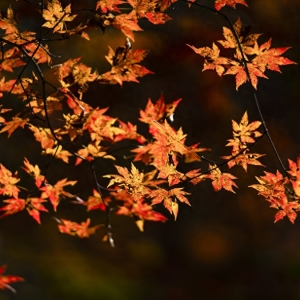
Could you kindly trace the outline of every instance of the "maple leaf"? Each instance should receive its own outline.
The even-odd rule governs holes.
[[[5,122],[5,128],[4,126],[0,132],[1,133],[7,131],[8,133],[8,139],[14,131],[19,127],[25,128],[24,127],[26,123],[30,120],[27,118],[23,119],[16,116],[12,118],[12,121]]]
[[[141,145],[136,148],[130,151],[136,153],[135,157],[133,161],[141,161],[145,164],[147,165],[152,161],[153,157],[151,153],[150,152],[152,149],[152,144],[150,143],[146,145]]]
[[[42,150],[43,149],[51,148],[54,146],[55,142],[54,138],[50,130],[51,129],[38,127],[33,126],[35,125],[29,124],[29,129],[34,132],[34,135],[37,141],[41,143]]]
[[[48,46],[46,45],[42,47],[40,44],[32,43],[27,43],[23,48],[28,52],[28,56],[34,57],[32,58],[35,59],[36,63],[40,64],[41,63],[46,63],[50,64],[51,62],[51,57],[48,51]]]
[[[138,24],[138,19],[135,10],[134,10],[129,13],[130,14],[125,14],[117,15],[111,24],[122,31],[124,35],[133,41],[134,41],[134,36],[133,31],[142,31],[142,29]]]
[[[294,224],[297,214],[297,213],[295,212],[300,210],[300,206],[298,202],[299,201],[289,201],[291,202],[286,202],[285,204],[281,206],[281,210],[278,211],[275,215],[275,219],[274,223],[282,219],[286,216],[287,216],[291,223]]]
[[[16,183],[20,181],[19,180],[21,179],[17,178],[17,173],[16,171],[14,175],[12,175],[12,172],[7,169],[1,164],[0,165],[0,196],[1,194],[5,195],[12,196],[16,199],[18,198],[19,189],[16,187]]]
[[[234,23],[233,27],[235,32],[236,32],[239,42],[239,44],[233,31],[227,27],[223,27],[223,35],[225,39],[226,40],[218,40],[218,44],[219,43],[225,48],[235,48],[236,52],[235,56],[238,60],[242,60],[242,56],[240,52],[239,45],[240,44],[245,57],[245,54],[251,54],[253,50],[251,46],[254,46],[255,43],[261,34],[250,34],[250,30],[251,28],[252,27],[248,26],[243,29],[242,23],[239,17],[238,20]]]
[[[13,72],[13,68],[16,68],[25,65],[25,62],[21,60],[22,54],[21,50],[16,47],[13,47],[8,50],[3,53],[5,54],[0,53],[0,62],[1,60],[0,66],[0,70],[2,69],[9,72]]]
[[[118,186],[123,187],[123,185],[126,190],[126,191],[134,197],[134,199],[138,199],[144,196],[150,192],[150,189],[146,187],[144,182],[143,181],[144,177],[144,173],[140,173],[138,169],[135,167],[133,163],[131,165],[131,171],[130,173],[126,167],[116,166],[115,164],[115,167],[120,175],[105,175],[104,177],[108,178],[112,178],[109,183],[108,186],[109,187],[115,184],[118,184]]]
[[[236,82],[236,87],[237,91],[240,86],[248,81],[248,77],[244,67],[240,65],[235,65],[231,67],[223,74],[226,75],[237,75],[235,76]],[[247,67],[249,72],[251,83],[254,88],[257,89],[258,79],[257,77],[268,78],[261,70],[251,63],[247,63]]]
[[[41,153],[44,154],[48,154],[54,156],[59,159],[60,159],[66,163],[70,162],[69,161],[69,157],[73,155],[68,151],[67,150],[63,150],[62,145],[59,145],[54,148],[47,148]]]
[[[220,169],[215,165],[209,165],[210,173],[211,174],[206,175],[206,178],[208,178],[212,180],[212,184],[215,191],[219,191],[223,188],[228,191],[235,193],[235,190],[234,192],[233,187],[236,187],[237,189],[237,186],[233,180],[237,178],[236,177],[229,173],[222,173]]]
[[[140,110],[140,116],[139,120],[150,125],[149,130],[149,131],[152,135],[155,130],[153,130],[152,125],[153,120],[157,121],[161,121],[162,119],[169,118],[173,117],[174,113],[175,110],[182,99],[179,99],[172,102],[168,104],[165,104],[164,97],[162,93],[154,105],[150,98],[148,100],[145,110]]]
[[[63,29],[65,22],[69,21],[73,21],[75,19],[76,15],[71,15],[71,4],[68,5],[63,9],[59,0],[53,0],[52,1],[48,1],[47,5],[47,9],[43,9],[43,18],[47,21],[41,26],[49,28],[53,28],[53,32],[55,32]]]
[[[40,224],[41,224],[40,217],[40,211],[48,212],[48,210],[44,207],[42,203],[47,201],[41,198],[27,198],[26,201],[26,207],[27,211],[31,217],[32,217]]]
[[[258,191],[258,194],[263,196],[270,203],[270,207],[273,208],[278,209],[278,211],[275,215],[275,222],[279,221],[286,215],[293,224],[297,216],[296,211],[300,211],[300,206],[298,201],[288,201],[288,198],[286,190],[286,184],[289,183],[289,178],[285,177],[277,170],[276,174],[265,172],[265,176],[255,177],[260,184],[254,184],[249,186]]]
[[[15,293],[16,291],[8,284],[20,281],[23,281],[24,279],[20,277],[13,275],[3,275],[6,269],[6,265],[4,265],[0,267],[0,289],[8,289]]]
[[[209,151],[212,149],[206,148],[196,148],[198,147],[200,143],[196,143],[196,144],[189,146],[187,151],[184,155],[184,159],[185,163],[188,163],[196,161],[201,161],[201,159],[197,153],[200,152]]]
[[[72,109],[74,114],[80,117],[82,116],[83,117],[93,109],[91,106],[84,102],[78,99],[73,95],[67,94],[66,91],[66,89],[62,88],[62,92],[64,92],[67,99],[66,102],[70,109]],[[82,117],[81,119],[83,119]],[[82,123],[82,120],[81,121]]]
[[[242,117],[242,118],[239,124],[238,125],[236,121],[232,120],[233,135],[234,139],[239,139],[243,144],[250,143],[254,143],[255,141],[254,137],[255,138],[259,137],[262,135],[259,131],[255,130],[260,127],[261,123],[260,121],[256,121],[249,123],[247,110]],[[230,146],[235,146],[231,142],[226,145]]]
[[[64,98],[61,96],[58,97],[53,95],[54,96],[48,96],[46,99],[47,111],[48,115],[52,114],[55,111],[62,110],[63,107],[62,106],[61,100]],[[35,114],[40,113],[41,113],[42,116],[46,116],[44,104],[45,99],[36,97],[32,100],[25,106],[31,107],[30,108]]]
[[[110,71],[103,74],[98,77],[98,81],[101,83],[107,83],[114,84],[118,83],[122,86],[123,81],[127,81],[139,82],[136,77],[142,77],[148,74],[153,74],[153,73],[141,65],[137,64],[144,59],[148,52],[149,51],[143,50],[138,50],[132,51],[130,42],[127,38],[127,41],[123,47],[117,47],[116,52],[109,46],[109,53],[105,57],[112,67]]]
[[[188,200],[185,196],[190,194],[186,192],[181,188],[174,188],[170,190],[167,190],[160,188],[157,189],[150,192],[149,197],[152,198],[152,205],[157,204],[163,202],[164,207],[172,214],[174,215],[175,220],[177,219],[178,211],[179,207],[178,206],[177,200],[186,204],[190,205],[189,201]]]
[[[223,65],[227,65],[231,63],[231,60],[227,58],[219,56],[220,52],[220,50],[217,45],[216,46],[213,42],[212,48],[206,47],[198,48],[194,48],[196,47],[187,44],[187,47],[188,46],[192,49],[198,54],[205,58],[204,65],[202,71],[209,70],[216,70],[217,74],[220,76],[222,76],[226,69]]]
[[[80,24],[74,28],[66,30],[60,30],[56,32],[63,34],[63,37],[68,38],[70,36],[75,34],[89,41],[90,39],[89,35],[84,30],[88,28],[88,26],[84,24]]]
[[[231,168],[236,165],[241,165],[247,173],[247,165],[252,165],[261,166],[265,166],[257,159],[263,156],[265,155],[263,154],[251,153],[247,153],[248,149],[245,150],[245,151],[237,155],[236,157],[232,156],[222,156],[223,159],[228,160],[229,160],[227,164],[228,164],[229,168]]]
[[[102,225],[97,225],[93,227],[89,227],[90,223],[90,219],[88,219],[84,222],[78,223],[67,220],[62,219],[57,221],[62,224],[58,225],[58,227],[60,232],[64,234],[68,234],[73,236],[77,236],[81,238],[86,238],[90,236],[91,234],[95,234],[95,231]]]
[[[119,127],[123,130],[123,133],[120,133],[115,136],[114,141],[115,142],[122,141],[120,140],[127,139],[131,139],[136,140],[141,144],[145,143],[146,141],[145,137],[140,134],[137,133],[137,126],[132,124],[129,121],[127,124],[119,120],[118,121],[120,125]]]
[[[124,132],[121,128],[113,126],[117,119],[103,114],[108,110],[108,108],[102,109],[96,108],[86,115],[82,130],[87,129],[89,131],[92,141],[100,141],[104,139],[108,140],[113,141],[116,135],[124,133]]]
[[[13,11],[10,5],[7,10],[7,13],[1,12],[0,17],[0,28],[4,30],[5,30],[5,34],[19,33],[18,32],[17,26],[16,28],[17,23],[15,19]]]
[[[125,3],[123,0],[98,0],[96,4],[96,10],[100,9],[102,11],[100,12],[107,13],[109,11],[114,11],[120,13],[120,11],[117,6],[117,5]]]
[[[188,148],[184,145],[186,136],[183,132],[181,128],[176,132],[166,121],[162,125],[155,121],[152,122],[154,133],[154,137],[156,140],[152,145],[150,152],[153,156],[153,165],[160,170],[166,166],[171,160],[171,163],[176,166],[177,162],[176,156],[179,152],[179,154],[183,155],[188,152]]]
[[[129,216],[137,219],[136,224],[141,232],[143,231],[144,221],[152,221],[163,222],[167,220],[165,216],[153,210],[153,207],[147,203],[146,203],[144,198],[138,198],[134,197],[125,190],[120,190],[120,189],[115,192],[111,192],[111,194],[116,200],[124,202],[120,205],[116,214]]]
[[[87,211],[95,210],[99,209],[103,211],[106,211],[106,207],[105,203],[108,202],[109,197],[104,200],[101,195],[98,191],[94,189],[93,192],[93,196],[89,196],[88,200],[86,201],[84,201],[80,204],[87,206]]]
[[[54,185],[47,184],[39,189],[44,193],[42,193],[41,198],[45,199],[49,199],[55,211],[60,201],[60,197],[63,196],[69,196],[69,194],[63,190],[63,187],[69,185],[75,185],[77,181],[67,181],[67,178],[60,180]]]
[[[91,161],[96,157],[102,157],[102,158],[115,160],[115,158],[113,156],[109,155],[104,151],[106,148],[105,148],[100,145],[99,146],[99,141],[95,141],[88,144],[88,146],[83,148],[83,149],[78,150],[77,153],[80,156],[76,158],[75,166],[81,163],[83,158],[87,160],[87,161]]]
[[[22,169],[35,179],[35,183],[38,188],[40,187],[45,180],[45,176],[41,175],[40,169],[38,165],[33,166],[33,164],[32,166],[26,157],[24,159],[24,164],[26,166]]]
[[[1,216],[1,218],[7,216],[21,211],[24,209],[25,209],[26,202],[24,199],[14,198],[12,199],[7,199],[2,201],[9,204],[7,204],[4,207],[0,208],[0,211],[4,211],[4,212]]]
[[[157,10],[160,1],[156,0],[149,1],[147,0],[128,0],[128,2],[134,9],[138,18],[147,18],[151,23],[156,24],[163,24],[167,21],[172,19],[168,16],[168,15],[158,11]]]
[[[299,155],[296,162],[295,162],[289,159],[288,161],[290,170],[290,171],[287,172],[292,176],[291,181],[292,186],[295,193],[299,198],[300,196],[300,157]]]
[[[235,8],[236,4],[242,4],[246,6],[248,6],[244,0],[215,0],[215,9],[218,10],[219,10],[226,5],[228,5],[234,8]]]
[[[170,186],[178,184],[184,177],[184,174],[176,170],[176,166],[173,164],[167,164],[163,166],[157,165],[155,162],[151,164],[153,165],[159,169],[158,179],[159,178],[167,178],[169,185]]]
[[[280,72],[281,73],[279,66],[281,65],[285,65],[296,64],[296,63],[284,57],[280,56],[292,47],[272,48],[270,50],[272,38],[271,40],[270,38],[267,42],[258,47],[258,45],[256,42],[253,48],[253,53],[250,54],[256,54],[256,57],[252,60],[252,64],[256,66],[257,68],[263,72],[267,69],[274,71]]]
[[[252,153],[248,153],[249,149],[248,148],[247,143],[255,143],[255,138],[259,137],[263,134],[256,130],[260,127],[261,123],[260,121],[254,121],[249,124],[247,110],[243,116],[239,124],[236,121],[232,120],[233,135],[233,139],[228,140],[229,143],[225,146],[232,146],[232,156],[222,156],[223,159],[228,160],[228,164],[229,168],[233,167],[235,165],[241,165],[247,172],[247,166],[248,164],[260,166],[263,166],[257,159],[265,155],[262,154]]]

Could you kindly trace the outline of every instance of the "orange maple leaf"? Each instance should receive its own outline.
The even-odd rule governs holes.
[[[25,62],[21,60],[22,55],[22,51],[18,48],[16,47],[13,47],[3,53],[5,54],[0,53],[0,62],[1,60],[0,66],[0,70],[2,69],[9,72],[13,72],[13,68],[16,68],[25,65]]]
[[[243,31],[241,22],[239,18],[234,25],[234,29],[237,35],[237,38],[231,29],[223,27],[223,34],[226,39],[217,41],[225,48],[231,48],[236,50],[232,60],[221,56],[219,48],[214,43],[212,48],[206,47],[200,48],[198,49],[193,46],[187,45],[190,47],[198,54],[205,58],[203,71],[206,70],[215,70],[219,76],[226,75],[235,75],[236,81],[236,90],[241,85],[247,82],[250,76],[251,85],[256,89],[259,77],[268,78],[264,73],[267,69],[280,72],[279,65],[283,65],[296,64],[293,61],[281,56],[290,47],[270,49],[271,43],[271,39],[267,42],[260,46],[258,46],[257,40],[260,34],[249,34],[249,29],[246,27]],[[234,6],[237,2],[229,0],[231,6]],[[240,51],[239,45],[242,47],[243,55]],[[226,1],[221,1],[224,7]],[[246,70],[247,66],[248,73]]]
[[[224,65],[226,65],[230,64],[231,60],[227,58],[219,56],[220,52],[220,50],[217,45],[216,46],[213,42],[212,48],[207,47],[197,48],[188,44],[186,45],[188,46],[196,52],[194,53],[196,53],[205,58],[203,70],[201,71],[210,70],[216,70],[217,74],[221,77],[225,71],[226,70]]]
[[[297,196],[300,197],[300,157],[299,155],[296,162],[295,162],[291,160],[288,160],[290,171],[287,172],[292,176],[291,178],[291,182],[294,191]]]
[[[45,176],[41,175],[40,169],[38,165],[33,166],[33,164],[32,166],[26,157],[24,159],[24,164],[26,166],[22,169],[35,179],[35,183],[38,188],[40,187],[45,180]]]
[[[25,128],[24,127],[26,123],[30,120],[27,118],[23,119],[16,116],[14,117],[13,117],[11,121],[5,122],[5,128],[4,126],[0,132],[1,133],[7,131],[8,133],[8,137],[10,137],[13,132],[19,127]]]
[[[161,94],[159,99],[157,100],[155,104],[154,105],[150,98],[148,100],[145,110],[140,110],[140,116],[139,120],[150,125],[149,130],[149,131],[152,135],[155,131],[156,130],[153,130],[152,125],[153,120],[158,121],[158,122],[166,118],[173,118],[175,110],[182,99],[181,98],[170,103],[166,104],[165,103],[163,94]]]
[[[146,203],[144,198],[135,198],[125,190],[120,190],[115,192],[111,192],[111,196],[113,196],[116,200],[124,202],[119,206],[119,210],[115,213],[119,215],[124,215],[136,218],[137,219],[136,224],[141,231],[143,231],[144,221],[154,221],[163,222],[167,220],[163,215],[153,210],[153,207],[147,203]]]
[[[97,225],[93,227],[89,227],[90,223],[90,219],[88,219],[84,222],[78,223],[67,220],[62,219],[60,220],[56,220],[60,223],[61,223],[58,227],[60,232],[64,234],[68,234],[73,236],[77,236],[81,238],[86,238],[95,233],[95,231],[102,225]]]
[[[0,19],[0,28],[4,30],[5,30],[5,34],[10,35],[8,34],[18,33],[18,30],[16,26],[17,25],[12,8],[9,6],[7,10],[7,13],[1,12]]]
[[[257,56],[252,60],[252,64],[261,71],[263,72],[267,69],[274,71],[281,72],[279,66],[281,65],[285,65],[296,64],[296,62],[294,62],[284,57],[280,56],[292,47],[270,48],[272,39],[269,39],[268,41],[260,46],[258,46],[257,41],[255,44],[253,48],[253,52],[251,52],[251,54],[255,54]]]
[[[260,120],[249,123],[247,110],[243,116],[239,124],[233,120],[232,121],[233,135],[233,139],[228,140],[229,143],[225,146],[232,146],[231,156],[222,156],[223,159],[228,160],[228,164],[229,168],[233,167],[235,165],[241,165],[247,172],[247,166],[248,164],[260,166],[263,166],[257,159],[265,155],[262,154],[250,153],[247,144],[255,142],[255,138],[260,137],[262,134],[257,130],[261,124]]]
[[[15,293],[16,291],[8,284],[20,281],[23,281],[24,279],[20,277],[13,275],[6,275],[4,276],[3,274],[6,269],[6,265],[4,265],[0,267],[0,289],[8,289]]]
[[[114,19],[112,23],[112,25],[121,30],[125,36],[129,38],[133,41],[134,41],[134,36],[133,31],[142,31],[142,29],[138,24],[138,19],[135,10],[134,10],[129,13],[130,14],[125,14],[117,15]]]
[[[118,83],[122,86],[124,81],[130,82],[130,81],[138,83],[137,77],[142,77],[148,74],[153,74],[153,72],[142,66],[137,64],[144,59],[148,52],[149,51],[136,49],[134,52],[131,48],[131,44],[127,38],[127,41],[123,47],[117,47],[116,52],[109,46],[109,53],[105,57],[112,67],[110,71],[105,73],[101,75],[97,78],[100,83],[105,83],[114,84]]]
[[[49,199],[55,211],[60,201],[60,197],[65,196],[69,197],[69,193],[65,192],[63,189],[64,186],[71,185],[75,185],[77,181],[67,181],[67,178],[60,180],[54,185],[47,184],[39,189],[42,191],[43,191],[41,198],[45,199]]]
[[[69,161],[69,157],[73,155],[68,151],[63,149],[61,145],[59,145],[53,148],[46,148],[43,152],[42,150],[42,154],[48,154],[54,156],[59,159],[60,159],[66,163],[70,162]]]
[[[42,150],[43,149],[51,148],[54,146],[55,142],[54,138],[49,128],[35,127],[34,125],[30,124],[29,125],[29,129],[34,132],[34,135],[37,141],[41,143]]]
[[[283,176],[278,170],[276,174],[265,172],[265,176],[255,177],[260,184],[254,184],[249,186],[258,191],[258,194],[263,196],[270,203],[270,207],[279,210],[275,215],[275,223],[285,217],[286,215],[293,224],[297,216],[297,211],[300,211],[300,206],[298,201],[289,201],[288,198],[289,194],[286,190],[286,186],[289,182],[288,178]],[[293,162],[292,165],[293,168]]]
[[[18,198],[19,189],[17,188],[16,183],[20,181],[19,180],[21,179],[17,178],[17,173],[16,171],[14,175],[12,175],[12,172],[7,169],[1,164],[0,165],[0,196],[1,194],[5,195],[12,196],[16,199]]]
[[[150,0],[152,1],[144,0],[139,0],[141,1],[135,0],[128,0],[128,2],[134,9],[138,18],[147,18],[151,23],[156,24],[163,24],[167,21],[172,19],[168,16],[168,15],[161,12],[162,11],[156,11],[160,4],[160,1],[156,0]]]
[[[223,188],[228,191],[235,193],[235,190],[234,192],[233,187],[236,187],[237,189],[237,186],[233,180],[237,178],[236,177],[229,173],[222,173],[220,169],[215,165],[209,165],[210,173],[205,177],[212,180],[212,184],[215,191],[219,191]]]
[[[41,26],[49,28],[53,28],[53,32],[60,31],[58,30],[63,30],[66,21],[72,21],[75,19],[76,15],[71,15],[71,4],[68,5],[63,9],[59,0],[52,0],[52,1],[48,1],[47,5],[47,9],[43,9],[43,18],[47,21]]]
[[[190,204],[188,200],[185,196],[190,194],[186,192],[181,188],[174,188],[170,190],[167,190],[160,188],[157,189],[150,192],[149,197],[152,198],[152,205],[157,204],[162,202],[165,207],[170,213],[174,215],[175,221],[177,218],[179,208],[177,200],[186,204],[191,205]]]
[[[144,173],[140,173],[138,169],[135,167],[133,163],[131,165],[131,172],[129,172],[127,168],[119,166],[115,166],[117,170],[120,175],[104,175],[104,177],[108,178],[112,178],[109,183],[108,187],[113,185],[116,184],[120,187],[124,187],[129,194],[131,194],[134,199],[139,199],[144,196],[148,194],[149,194],[150,190],[143,181],[144,177]]]

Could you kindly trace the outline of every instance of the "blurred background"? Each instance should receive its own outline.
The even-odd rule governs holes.
[[[176,300],[187,299],[229,300],[260,299],[300,299],[300,223],[297,219],[294,226],[286,219],[274,224],[275,210],[270,209],[267,202],[248,186],[256,182],[254,176],[263,175],[264,168],[250,166],[247,173],[240,167],[232,172],[238,177],[236,195],[225,191],[214,192],[210,182],[201,183],[195,187],[189,186],[191,207],[182,205],[176,223],[167,211],[161,210],[170,220],[165,223],[146,222],[144,234],[140,232],[130,217],[112,216],[113,236],[117,247],[113,248],[101,241],[104,232],[100,230],[88,239],[82,239],[60,234],[52,217],[71,219],[80,223],[90,217],[95,225],[104,221],[98,221],[98,212],[86,213],[84,208],[62,202],[56,214],[43,214],[41,227],[24,212],[0,219],[0,265],[8,264],[7,274],[14,274],[25,278],[25,282],[13,284],[16,294],[6,290],[0,292],[0,300],[105,299],[109,300],[168,299]],[[220,16],[196,7],[188,8],[185,3],[177,3],[168,11],[173,20],[159,27],[143,21],[140,25],[145,31],[135,33],[134,49],[150,49],[149,53],[142,64],[155,73],[140,79],[140,84],[124,83],[123,87],[116,85],[100,85],[91,87],[85,96],[94,107],[110,107],[109,115],[137,124],[141,131],[146,129],[138,120],[139,110],[144,108],[149,97],[155,102],[163,92],[166,102],[184,98],[176,111],[173,126],[178,129],[180,125],[188,136],[188,145],[201,141],[200,146],[213,149],[206,157],[217,160],[221,156],[230,154],[230,148],[225,146],[232,133],[231,118],[239,122],[244,112],[248,111],[250,121],[259,120],[250,87],[245,84],[236,92],[234,76],[218,77],[214,71],[202,72],[203,59],[192,51],[186,44],[198,47],[211,46],[214,41],[222,39],[222,26],[228,26]],[[285,164],[289,158],[295,161],[300,151],[300,116],[299,65],[281,67],[283,73],[267,72],[269,80],[261,79],[258,86],[258,97],[270,132]],[[263,33],[259,40],[260,44],[272,37],[272,47],[293,47],[283,55],[299,63],[300,51],[300,2],[296,0],[247,0],[249,8],[238,4],[236,10],[229,7],[222,10],[234,23],[239,16],[244,25],[251,25],[252,33]],[[82,61],[102,73],[110,69],[104,57],[107,53],[109,44],[113,49],[124,44],[126,38],[114,28],[108,28],[104,35],[101,30],[91,32],[91,42],[73,36],[70,40],[50,44],[51,51],[63,57],[56,63],[83,55]],[[20,169],[24,155],[34,164],[39,162],[40,147],[32,142],[32,132],[19,130],[13,134],[8,143],[6,134],[1,134],[0,162],[13,171],[18,169],[21,176],[25,174]],[[70,180],[78,176],[82,179],[78,184],[83,196],[91,193],[93,182],[82,165],[75,169],[60,162],[54,162],[49,171],[54,180],[68,174]],[[5,11],[10,3],[14,9],[19,9],[20,26],[35,31],[37,11],[27,3],[1,0],[0,9]],[[268,154],[262,160],[268,172],[274,172],[280,168],[268,141],[265,137],[253,148],[254,152]],[[92,7],[95,1],[72,1],[73,8]],[[99,174],[114,172],[113,165],[98,165]],[[207,0],[200,3],[213,7],[214,0]],[[45,67],[45,73],[51,75],[50,71]]]

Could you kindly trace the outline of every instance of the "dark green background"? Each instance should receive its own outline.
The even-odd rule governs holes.
[[[41,227],[24,212],[0,220],[0,264],[8,264],[7,274],[14,274],[25,278],[26,282],[13,284],[18,294],[0,290],[0,299],[44,300],[77,299],[133,300],[137,299],[220,299],[224,300],[263,299],[300,299],[300,233],[299,220],[293,225],[286,219],[273,225],[275,210],[268,208],[268,203],[253,190],[246,186],[255,183],[254,176],[262,175],[263,167],[249,167],[248,173],[239,168],[233,173],[239,178],[237,195],[224,191],[215,194],[209,182],[202,183],[195,187],[190,187],[192,208],[181,206],[178,219],[175,223],[167,212],[162,211],[171,219],[164,224],[146,222],[144,234],[139,232],[132,219],[118,216],[112,218],[113,232],[116,245],[114,249],[101,241],[103,231],[85,240],[59,234],[56,223],[51,216],[67,218],[80,222],[91,216],[94,225],[98,223],[98,212],[86,214],[84,208],[71,206],[63,203],[57,213],[43,214]],[[140,108],[144,108],[149,97],[155,102],[163,91],[167,102],[183,97],[182,102],[176,111],[174,127],[183,127],[183,131],[188,134],[188,145],[200,141],[202,146],[214,149],[207,156],[214,160],[231,152],[225,146],[226,140],[231,138],[231,119],[239,121],[247,109],[251,120],[258,120],[258,115],[249,86],[242,86],[237,93],[233,76],[218,77],[215,72],[202,72],[203,59],[185,45],[190,44],[196,47],[211,46],[212,42],[222,38],[222,26],[228,26],[220,17],[205,10],[193,7],[189,9],[185,3],[176,3],[170,11],[173,20],[162,26],[155,26],[142,21],[141,25],[146,31],[136,33],[133,48],[151,49],[143,64],[156,73],[142,78],[139,84],[125,83],[123,87],[103,85],[92,87],[86,97],[93,106],[110,107],[109,115],[137,123]],[[299,73],[298,65],[282,67],[283,74],[267,72],[269,80],[261,79],[259,83],[258,97],[271,134],[285,164],[288,158],[295,160],[300,150],[299,114],[300,110]],[[252,26],[253,33],[263,33],[259,40],[260,44],[272,37],[272,47],[293,47],[284,55],[297,62],[300,56],[299,12],[300,2],[295,0],[248,0],[249,8],[239,5],[236,10],[226,8],[222,10],[234,22],[240,16],[243,24]],[[124,44],[124,36],[110,27],[104,34],[99,30],[91,33],[90,43],[75,37],[63,42],[49,44],[53,53],[62,55],[62,61],[82,55],[83,61],[101,73],[110,69],[104,58],[108,44],[114,48]],[[8,141],[5,134],[1,135],[0,162],[12,170],[19,169],[20,176],[25,174],[19,168],[25,155],[34,163],[39,161],[39,145],[34,145],[30,131],[17,130]],[[89,171],[82,166],[74,169],[59,162],[50,166],[49,175],[55,180],[69,174],[70,179],[80,178],[79,186],[84,197],[90,194],[93,184]],[[3,11],[10,2],[13,8],[20,7],[21,28],[35,30],[37,11],[22,2],[6,1],[1,0],[0,7]],[[280,168],[268,141],[265,137],[255,148],[255,152],[268,154],[262,160],[268,171],[273,172]],[[94,1],[71,1],[74,7],[90,7]],[[113,172],[113,166],[97,165],[99,174]],[[212,6],[214,1],[200,1]],[[45,69],[48,77],[51,71]],[[139,128],[146,128],[139,122]]]

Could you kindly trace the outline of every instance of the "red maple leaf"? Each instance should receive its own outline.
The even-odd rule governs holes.
[[[100,9],[103,13],[107,13],[109,11],[114,11],[120,13],[120,11],[117,6],[117,5],[125,3],[123,0],[98,0],[96,4],[96,10]]]
[[[265,172],[265,176],[256,177],[258,184],[254,184],[250,186],[258,191],[258,194],[263,196],[270,203],[270,207],[279,210],[275,215],[275,223],[285,217],[286,215],[293,224],[297,216],[297,211],[300,211],[300,206],[298,201],[289,201],[288,197],[290,196],[290,193],[286,191],[286,186],[289,182],[288,178],[283,176],[278,170],[276,174]]]
[[[40,198],[27,198],[26,201],[26,207],[27,211],[31,217],[32,216],[39,224],[41,224],[40,219],[40,211],[48,212],[48,210],[44,207],[43,202],[48,202],[44,199]]]
[[[4,212],[1,216],[1,218],[12,214],[17,213],[25,209],[26,202],[24,199],[14,198],[12,199],[7,199],[2,201],[9,204],[7,204],[4,207],[0,208],[0,211],[4,211]]]
[[[226,5],[228,5],[234,8],[235,8],[236,4],[242,4],[246,6],[247,6],[246,2],[243,0],[215,0],[215,6],[216,10],[219,10]]]
[[[6,265],[4,265],[0,267],[0,289],[8,289],[12,291],[13,292],[17,292],[8,284],[20,281],[23,281],[24,279],[20,277],[13,275],[3,275],[3,274],[6,269]]]

